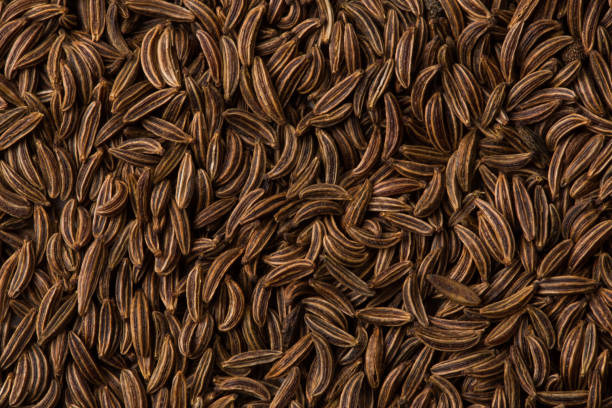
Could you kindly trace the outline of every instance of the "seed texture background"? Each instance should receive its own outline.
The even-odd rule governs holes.
[[[612,408],[612,0],[0,0],[0,408],[188,408],[511,408],[562,407]]]

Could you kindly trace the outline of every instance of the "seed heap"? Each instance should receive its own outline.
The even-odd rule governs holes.
[[[0,150],[0,407],[262,407],[415,408],[583,406],[590,408],[612,408],[612,244],[612,7],[604,0],[2,0],[0,8]]]

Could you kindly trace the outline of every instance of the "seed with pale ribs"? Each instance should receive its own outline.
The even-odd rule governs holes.
[[[382,333],[380,327],[375,327],[373,332],[369,339],[364,358],[364,371],[369,384],[374,389],[378,388],[381,380],[383,359],[383,342]]]
[[[277,378],[281,376],[295,364],[305,358],[307,353],[311,350],[313,343],[312,337],[315,335],[307,334],[294,343],[291,347],[284,352],[280,359],[277,360],[266,374],[266,378],[269,379]]]
[[[204,302],[210,302],[212,299],[221,280],[234,261],[236,261],[242,253],[241,249],[234,248],[226,251],[217,257],[213,263],[210,266],[205,275],[202,294]]]
[[[193,139],[181,129],[175,125],[160,118],[150,117],[143,121],[142,124],[144,128],[153,134],[165,140],[178,143],[190,143]]]
[[[137,121],[156,109],[168,102],[176,95],[176,90],[172,89],[162,89],[153,93],[152,93],[135,104],[127,111],[123,117],[123,122],[127,123]]]
[[[133,371],[125,369],[122,369],[120,376],[121,391],[122,393],[124,402],[127,407],[136,408],[142,408],[147,406],[147,397],[145,393],[145,390],[141,382]]]
[[[0,150],[4,150],[10,147],[26,136],[34,130],[45,116],[39,112],[33,112],[15,121],[0,134]]]
[[[262,401],[269,401],[271,397],[269,390],[260,382],[246,377],[233,376],[235,377],[219,377],[215,378],[215,388],[221,391],[226,391],[235,392],[253,397]]]
[[[16,298],[25,288],[29,284],[34,272],[34,257],[32,245],[32,242],[28,240],[23,243],[16,261],[16,265],[7,293],[10,298]]]
[[[475,203],[484,214],[484,218],[489,224],[494,232],[494,236],[499,248],[502,249],[503,263],[507,265],[511,263],[512,261],[515,249],[515,244],[512,232],[511,227],[505,217],[490,204],[480,199],[476,199]]]
[[[593,254],[605,240],[611,236],[612,232],[612,221],[609,220],[603,221],[594,226],[582,236],[574,246],[570,255],[568,262],[571,269],[574,269],[585,261],[585,259]]]
[[[243,20],[238,35],[238,52],[242,64],[249,65],[252,63],[255,44],[255,37],[261,23],[262,18],[265,11],[265,7],[263,4],[249,10],[249,11]]]
[[[427,314],[420,291],[419,283],[415,274],[410,274],[404,282],[404,285],[402,289],[403,300],[405,305],[418,323],[423,326],[427,326],[429,325]]]
[[[360,399],[361,389],[364,377],[364,373],[360,371],[351,377],[346,383],[343,388],[338,402],[338,406],[343,408],[348,407],[358,406]]]
[[[18,359],[30,340],[34,333],[34,326],[36,314],[36,310],[31,308],[21,320],[9,338],[0,355],[0,367],[5,369],[13,364]]]
[[[252,69],[252,75],[254,91],[259,100],[260,105],[266,114],[274,120],[277,124],[282,125],[285,123],[285,119],[282,107],[276,90],[273,84],[268,71],[260,57],[255,57]]]
[[[342,103],[346,99],[349,97],[363,76],[363,71],[358,70],[336,84],[323,95],[321,97],[313,107],[313,114],[322,114],[330,111]]]
[[[317,333],[328,341],[329,343],[342,348],[349,348],[355,346],[357,342],[356,338],[341,327],[337,326],[325,319],[314,314],[307,314],[304,319],[307,326],[313,333]]]
[[[403,229],[417,234],[422,235],[428,236],[433,234],[434,230],[432,226],[426,222],[416,217],[405,214],[385,213],[380,214],[387,219],[392,223]]]
[[[538,293],[552,295],[561,295],[582,294],[592,292],[596,290],[598,286],[597,282],[592,279],[570,275],[558,276],[551,277],[538,281]]]
[[[479,237],[467,228],[461,225],[455,225],[455,231],[459,239],[470,254],[473,261],[483,281],[487,281],[490,268],[490,259],[489,254],[484,246],[484,245]]]
[[[270,286],[283,286],[294,281],[301,279],[311,274],[313,271],[314,266],[311,260],[303,259],[304,260],[297,259],[293,261],[277,268],[269,272],[264,278],[265,285]]]
[[[413,320],[413,316],[408,312],[399,309],[387,307],[370,307],[357,311],[356,316],[360,319],[370,323],[386,326],[400,326],[408,323]]]
[[[150,337],[149,308],[148,301],[142,291],[138,291],[134,295],[130,304],[130,330],[132,342],[134,350],[139,357],[145,357],[149,356],[150,350]]]
[[[445,330],[432,327],[422,328],[415,329],[415,335],[423,344],[436,350],[445,351],[459,351],[471,349],[473,347],[480,341],[481,333],[474,330],[466,330],[462,331],[456,330]]]
[[[294,367],[290,369],[287,375],[281,384],[269,405],[272,408],[277,408],[286,406],[294,396],[297,391],[298,383],[300,375],[300,370],[298,367]]]
[[[165,1],[163,0],[130,0],[126,2],[127,8],[141,14],[163,17],[176,21],[193,21],[194,17],[193,13],[187,9]]]
[[[306,398],[310,401],[324,393],[329,386],[333,376],[333,368],[334,362],[331,348],[327,342],[321,337],[317,335],[312,335],[313,343],[315,347],[316,356],[312,363],[308,372],[306,384]]]
[[[38,340],[40,344],[44,344],[48,340],[57,335],[62,336],[60,332],[64,327],[73,317],[74,312],[77,310],[77,296],[74,295],[69,297],[60,304],[55,312],[45,324],[40,332],[41,333]]]
[[[160,66],[160,73],[166,85],[173,87],[177,87],[181,86],[181,75],[178,66],[176,51],[173,45],[175,36],[171,26],[167,26],[163,31],[157,44],[157,59]]]
[[[578,406],[584,404],[588,398],[587,391],[577,390],[573,391],[542,391],[537,393],[537,400],[542,403],[548,405],[552,406],[562,404],[569,406]]]
[[[66,377],[67,387],[69,394],[73,400],[77,401],[77,403],[86,406],[94,406],[95,404],[93,400],[94,396],[86,380],[80,375],[73,363],[70,363],[66,371]]]
[[[102,376],[97,365],[80,338],[73,332],[68,333],[68,344],[72,357],[75,362],[75,364],[79,370],[90,382],[95,383],[102,382]]]
[[[501,318],[514,313],[524,306],[530,299],[534,293],[535,287],[534,285],[529,285],[519,290],[515,293],[497,302],[491,303],[479,309],[479,313],[485,317],[494,318]]]
[[[282,352],[275,350],[254,350],[235,355],[222,363],[224,367],[231,368],[242,368],[272,363],[282,356]]]
[[[103,243],[99,240],[94,240],[90,245],[85,253],[81,265],[81,269],[78,278],[77,296],[78,302],[78,311],[80,315],[84,314],[88,308],[94,291],[100,276],[104,268],[104,260],[106,256],[106,249]]]

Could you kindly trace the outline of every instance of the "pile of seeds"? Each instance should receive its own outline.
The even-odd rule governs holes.
[[[1,0],[0,17],[0,407],[343,408],[612,407],[612,111],[612,8],[603,0]]]

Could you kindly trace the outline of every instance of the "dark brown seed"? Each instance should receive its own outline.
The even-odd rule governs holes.
[[[481,301],[477,293],[470,288],[456,281],[440,275],[427,275],[426,278],[429,283],[439,292],[452,301],[469,306],[478,306]]]

